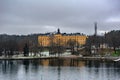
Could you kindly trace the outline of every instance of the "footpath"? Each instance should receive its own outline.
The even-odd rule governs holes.
[[[33,57],[33,56],[24,57],[20,56],[6,57],[0,57],[0,60],[28,60],[41,59],[70,59],[83,60],[108,60],[113,61],[119,59],[120,59],[120,57],[88,57],[90,56],[86,57],[78,56],[73,55],[70,55],[66,56],[59,56],[61,57],[55,56],[40,56],[42,57],[37,56]]]

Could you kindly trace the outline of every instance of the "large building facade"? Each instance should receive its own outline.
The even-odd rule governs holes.
[[[60,30],[58,29],[57,33],[53,34],[49,34],[43,35],[38,36],[38,45],[40,46],[41,45],[45,47],[47,47],[51,45],[51,43],[55,43],[61,45],[66,46],[68,41],[71,40],[76,40],[74,41],[78,42],[79,45],[84,45],[86,42],[87,36],[79,34],[80,33],[72,34],[60,33]]]

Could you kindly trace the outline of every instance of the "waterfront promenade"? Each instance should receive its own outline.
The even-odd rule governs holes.
[[[83,60],[104,60],[102,61],[107,60],[108,60],[112,61],[120,58],[118,57],[88,57],[90,56],[84,57],[74,55],[70,55],[68,56],[59,56],[61,57],[55,56],[43,56],[39,57],[35,56],[36,57],[31,56],[27,57],[20,56],[6,57],[0,57],[0,60],[29,60],[42,59],[70,59]]]

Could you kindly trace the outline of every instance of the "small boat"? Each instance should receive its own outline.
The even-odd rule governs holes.
[[[115,62],[120,61],[120,58],[117,59],[112,61],[117,61]]]

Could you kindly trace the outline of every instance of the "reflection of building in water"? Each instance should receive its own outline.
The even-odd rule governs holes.
[[[80,61],[77,59],[65,59],[63,62],[63,66],[76,66],[80,67],[85,66],[85,62],[84,61]]]
[[[56,59],[45,59],[44,61],[44,59],[40,61],[40,64],[44,66],[76,66],[81,67],[85,66],[85,62],[83,61],[81,61],[77,59],[58,59],[60,60]]]
[[[77,60],[79,59],[71,59],[70,65],[72,66],[76,66],[81,67],[85,66],[85,62],[83,61]]]
[[[41,64],[44,66],[49,66],[49,59],[44,59],[46,60],[41,60]]]
[[[46,47],[50,45],[50,41],[52,40],[56,43],[59,39],[60,41],[60,43],[65,46],[67,43],[67,41],[71,39],[77,41],[80,45],[84,45],[86,41],[87,36],[84,35],[79,33],[69,34],[64,33],[60,33],[60,29],[58,29],[57,33],[52,34],[54,33],[50,34],[51,33],[45,34],[38,36],[38,44],[43,46]]]
[[[85,61],[79,61],[78,64],[79,67],[84,67],[85,65]]]

